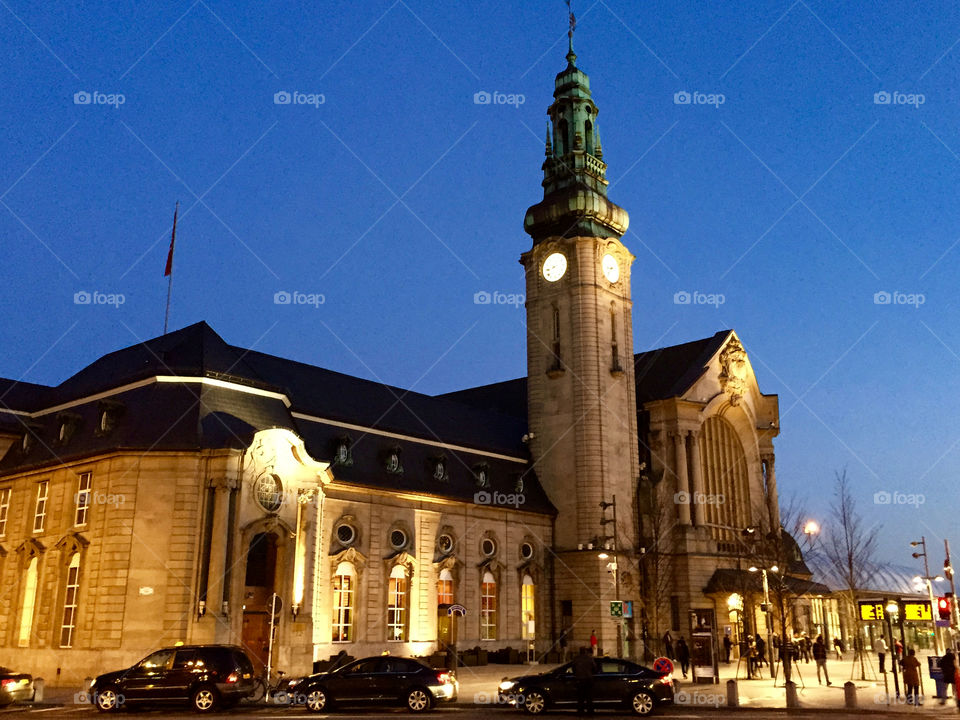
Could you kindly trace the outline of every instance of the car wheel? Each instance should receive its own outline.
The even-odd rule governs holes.
[[[114,686],[108,686],[95,691],[95,705],[100,712],[116,712],[123,703],[123,697]]]
[[[644,716],[650,714],[654,708],[654,700],[651,694],[645,691],[639,691],[633,694],[630,704],[632,709],[635,714]]]
[[[215,710],[219,699],[216,689],[208,685],[202,685],[195,689],[191,697],[191,705],[197,712],[206,713]]]
[[[524,694],[523,709],[529,714],[535,715],[540,714],[545,710],[547,704],[545,696],[541,691],[534,689]]]
[[[430,708],[432,701],[432,697],[426,689],[420,687],[416,687],[408,691],[407,698],[407,706],[410,711],[415,712],[422,712]]]
[[[317,713],[325,711],[330,704],[330,698],[327,697],[327,692],[322,688],[315,687],[307,692],[303,699],[303,704],[307,706],[307,710]]]

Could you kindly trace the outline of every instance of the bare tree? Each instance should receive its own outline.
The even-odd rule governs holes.
[[[858,514],[849,479],[845,470],[835,473],[834,492],[829,514],[830,520],[825,530],[820,553],[830,570],[842,581],[844,586],[840,593],[845,612],[858,626],[856,609],[857,592],[866,586],[875,565],[875,555],[880,529],[877,525],[867,526]],[[858,633],[854,645],[856,656],[859,660],[862,679],[866,678],[862,641]]]
[[[638,486],[639,536],[640,540],[639,565],[641,583],[640,590],[642,605],[642,635],[644,642],[644,660],[652,660],[651,650],[655,648],[662,653],[661,640],[664,631],[670,627],[669,616],[670,591],[673,584],[673,542],[672,533],[675,522],[672,513],[673,507],[666,502],[666,489],[662,473],[654,480],[644,468]]]

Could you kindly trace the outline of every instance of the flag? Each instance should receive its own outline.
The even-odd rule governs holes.
[[[164,274],[165,277],[171,276],[172,272],[173,259],[175,242],[176,224],[177,220],[178,208],[179,203],[177,203],[175,207],[175,212],[173,221],[173,225],[170,244]]]

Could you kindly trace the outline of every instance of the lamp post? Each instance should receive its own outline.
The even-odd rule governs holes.
[[[960,608],[958,608],[954,579],[954,573],[951,562],[949,542],[945,537],[944,542],[945,549],[944,574],[949,581],[950,585],[951,598],[950,617],[950,628],[951,640],[955,641],[955,637],[954,633],[960,631]]]
[[[772,624],[770,620],[771,612],[769,593],[769,585],[767,573],[767,568],[760,568],[762,581],[763,597],[763,610],[766,614],[765,618],[767,633],[767,649],[769,653],[769,667],[773,668],[774,650],[772,640]],[[775,565],[770,568],[770,572],[776,572],[780,569]],[[758,567],[752,567],[748,569],[752,572],[758,571]]]
[[[885,617],[889,640],[889,648],[893,651],[891,664],[893,671],[896,698],[900,699],[900,690],[898,674],[898,659],[895,650],[895,643],[891,618],[894,613],[899,613],[899,603],[894,601],[886,602],[885,611]]]
[[[933,650],[934,654],[938,655],[942,654],[940,648],[940,635],[936,615],[934,615],[937,605],[933,598],[933,580],[941,580],[944,578],[930,576],[930,564],[927,559],[927,538],[921,535],[919,541],[914,540],[909,547],[922,547],[924,552],[917,552],[913,553],[914,560],[923,558],[923,575],[919,577],[927,583],[927,592],[930,597],[930,622],[933,623]]]

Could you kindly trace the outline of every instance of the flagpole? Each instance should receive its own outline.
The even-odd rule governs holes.
[[[171,240],[166,269],[165,273],[168,277],[168,287],[163,334],[167,334],[170,309],[172,288],[173,272],[173,259],[175,240],[176,226],[179,203],[177,200],[175,208]]]

